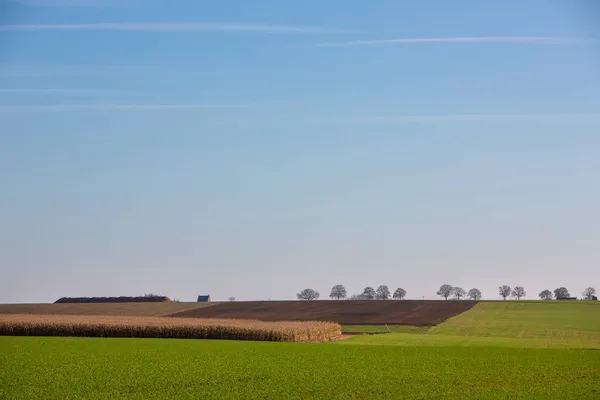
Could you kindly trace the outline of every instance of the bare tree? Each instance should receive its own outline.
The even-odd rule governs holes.
[[[568,290],[564,287],[561,287],[554,290],[554,296],[556,300],[558,300],[565,299],[570,297],[570,294]]]
[[[387,285],[381,285],[377,288],[376,293],[376,298],[379,300],[388,300],[391,296],[390,290],[389,289]]]
[[[403,288],[399,288],[394,292],[393,297],[394,299],[403,300],[405,297],[407,293]]]
[[[437,293],[437,295],[441,296],[442,297],[446,300],[449,298],[452,293],[453,287],[454,286],[447,284],[443,284],[445,285],[442,285]]]
[[[546,289],[539,293],[538,296],[539,296],[541,300],[552,300],[552,293],[551,291]]]
[[[453,295],[455,299],[459,300],[467,294],[465,290],[460,287],[454,287],[452,290],[452,295]]]
[[[340,284],[341,285],[334,285],[332,289],[329,297],[332,299],[336,299],[338,300],[345,299],[347,295],[347,292],[344,286]]]
[[[499,293],[503,300],[507,300],[505,299],[510,296],[511,292],[511,287],[507,285],[503,285],[499,287]]]
[[[233,302],[237,299],[236,298],[232,296],[227,299],[231,302]]]
[[[363,292],[363,296],[365,300],[371,300],[375,299],[376,295],[376,291],[372,287],[368,286],[370,287],[366,287]]]
[[[297,295],[298,300],[310,301],[317,300],[320,296],[319,292],[309,288],[303,290],[299,293]]]
[[[468,297],[473,300],[480,300],[482,296],[482,294],[480,290],[476,288],[472,288],[474,289],[470,289],[468,293]]]
[[[512,297],[517,299],[518,300],[519,300],[524,297],[526,297],[526,292],[523,286],[517,286],[512,290],[511,295]]]
[[[594,297],[596,293],[596,291],[594,288],[590,287],[589,287],[585,289],[582,295],[583,299],[588,300],[593,300]]]

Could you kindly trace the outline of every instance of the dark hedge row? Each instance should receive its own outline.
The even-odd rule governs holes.
[[[57,300],[54,304],[65,303],[118,303],[141,302],[171,302],[171,299],[165,296],[141,296],[135,297],[123,296],[118,297],[82,297],[74,298],[64,297]]]

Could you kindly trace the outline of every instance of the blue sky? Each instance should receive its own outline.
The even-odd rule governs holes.
[[[599,6],[593,1],[424,1],[414,2],[312,1],[204,1],[28,0],[0,1],[0,302],[50,302],[62,296],[138,295],[152,291],[189,301],[201,292],[218,299],[292,299],[302,288],[313,287],[326,297],[332,285],[343,283],[351,294],[379,284],[406,288],[409,298],[432,298],[441,284],[480,288],[486,298],[498,298],[498,285],[524,285],[531,299],[542,290],[565,286],[576,296],[589,286],[600,288],[600,175],[600,83]]]

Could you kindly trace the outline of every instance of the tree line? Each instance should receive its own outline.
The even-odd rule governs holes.
[[[387,285],[380,285],[376,289],[370,286],[367,286],[362,293],[352,295],[348,295],[347,291],[344,285],[339,284],[332,287],[329,297],[335,300],[387,300],[391,299],[402,300],[405,298],[407,291],[402,288],[398,288],[392,293]],[[296,295],[299,300],[318,300],[320,297],[320,293],[314,289],[306,288]]]
[[[404,300],[407,294],[406,290],[402,288],[398,288],[392,293],[387,285],[379,285],[376,290],[370,286],[365,287],[362,293],[352,295],[348,295],[347,291],[344,285],[339,284],[332,287],[329,298],[336,300],[387,300],[391,299],[398,300]],[[442,284],[436,294],[446,300],[450,299],[461,300],[467,298],[471,300],[481,300],[483,296],[481,291],[475,287],[467,291],[460,287],[455,287],[449,284]],[[516,300],[521,300],[527,296],[526,289],[522,286],[516,286],[513,288],[507,285],[500,285],[498,294],[505,300],[510,297]],[[555,300],[573,299],[568,291],[564,286],[556,289],[552,292],[546,289],[537,295],[542,300]],[[313,289],[307,288],[296,294],[299,300],[311,301],[320,299],[320,293]],[[596,291],[593,287],[589,287],[582,293],[582,300],[597,300]]]

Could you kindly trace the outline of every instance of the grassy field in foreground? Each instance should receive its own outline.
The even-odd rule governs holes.
[[[135,339],[0,337],[0,398],[21,399],[41,398],[48,399],[82,398],[91,399],[135,398],[140,399],[191,398],[214,399],[316,399],[373,398],[438,399],[461,398],[494,399],[501,398],[520,399],[543,398],[581,399],[600,396],[600,351],[484,348],[434,347],[342,346],[331,344],[298,344],[255,342]]]

